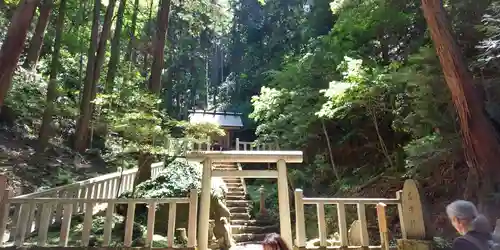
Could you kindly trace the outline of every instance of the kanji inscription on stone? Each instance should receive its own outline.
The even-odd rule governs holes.
[[[408,239],[413,239],[417,240],[424,239],[426,234],[424,221],[424,217],[422,209],[422,204],[420,195],[417,183],[413,180],[410,179],[405,181],[403,188],[402,197],[402,201],[403,217],[401,221],[404,223],[404,227],[406,231]]]

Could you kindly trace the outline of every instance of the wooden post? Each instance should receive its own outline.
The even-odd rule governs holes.
[[[294,194],[295,194],[294,198],[295,202],[296,230],[296,247],[300,248],[304,248],[306,245],[306,238],[305,225],[304,212],[303,195],[303,191],[300,189],[296,189]]]
[[[212,159],[206,158],[203,162],[203,169],[201,190],[200,209],[199,221],[198,240],[198,250],[208,250],[208,233],[209,229],[210,201],[211,188],[212,168]]]
[[[174,245],[175,225],[176,219],[176,208],[177,206],[175,202],[171,202],[170,204],[169,202],[169,212],[168,221],[167,240],[167,247],[172,248]]]
[[[345,203],[341,202],[337,202],[337,212],[339,233],[340,237],[341,247],[347,249],[348,243],[348,237],[346,216],[345,209]]]
[[[387,223],[386,213],[385,209],[386,205],[382,203],[378,203],[376,206],[378,222],[380,235],[381,244],[381,248],[384,250],[389,250],[389,241]]]
[[[7,224],[9,212],[9,200],[11,193],[10,188],[9,190],[8,184],[7,177],[3,175],[0,175],[0,246],[3,246],[3,242]]]
[[[239,138],[236,138],[235,142],[236,140],[235,145],[236,146],[235,149],[237,151],[241,150],[239,149],[239,145],[240,143]]]
[[[69,239],[69,236],[71,228],[70,226],[71,222],[73,210],[76,206],[76,203],[66,203],[68,204],[64,204],[63,217],[61,224],[60,235],[59,246],[63,247],[67,247]],[[110,207],[108,207],[108,210],[110,210]]]
[[[187,247],[192,248],[196,247],[196,232],[198,213],[198,191],[195,189],[191,189],[189,199],[190,199],[189,208],[188,230],[188,236]]]
[[[324,203],[318,203],[317,206],[317,212],[318,228],[320,244],[320,248],[321,246],[323,248],[327,246],[327,232],[325,214],[324,207]],[[346,220],[344,219],[346,218],[339,218],[339,222],[342,219]]]
[[[407,235],[405,227],[403,221],[404,213],[403,215],[402,200],[402,190],[400,190],[396,192],[396,198],[400,201],[397,206],[398,210],[398,215],[400,219],[400,228],[402,236],[402,239],[407,239]]]
[[[293,245],[292,238],[291,228],[290,211],[287,174],[286,163],[284,160],[280,160],[277,162],[278,178],[278,194],[280,221],[280,230],[281,236],[287,245],[290,247]],[[200,250],[205,250],[204,248]]]
[[[261,185],[260,189],[259,187],[260,197],[260,215],[263,216],[267,216],[267,211],[265,207],[265,196],[264,192],[265,190],[263,185]]]

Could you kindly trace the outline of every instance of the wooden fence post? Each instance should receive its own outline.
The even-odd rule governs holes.
[[[382,249],[385,250],[389,250],[389,240],[388,233],[387,220],[386,213],[385,209],[386,205],[382,203],[378,203],[376,206],[377,215],[379,228],[381,244]]]
[[[296,228],[296,245],[299,249],[304,248],[305,248],[306,244],[306,239],[305,224],[304,213],[303,192],[301,189],[296,189],[294,193],[295,206],[295,210],[296,222],[295,220]]]
[[[9,212],[9,199],[11,195],[12,194],[10,189],[9,189],[7,177],[3,175],[0,175],[0,246],[3,246],[3,242],[7,224]]]
[[[197,244],[199,250],[208,250],[209,248],[208,244],[209,238],[209,228],[210,204],[211,200],[210,200],[212,172],[212,161],[210,158],[206,158],[203,162],[202,184],[201,187],[200,209],[198,230],[197,239],[198,237]]]
[[[192,248],[196,247],[197,243],[196,241],[198,210],[198,192],[196,189],[192,189],[191,191],[190,189],[190,193],[189,200],[190,198],[189,209],[188,230],[188,238],[187,247]]]
[[[280,232],[281,236],[286,244],[290,247],[294,246],[293,245],[291,226],[290,213],[289,197],[288,188],[288,181],[286,164],[285,160],[280,159],[277,163],[278,177],[278,202],[279,206],[280,228]],[[205,250],[204,248],[200,250]]]

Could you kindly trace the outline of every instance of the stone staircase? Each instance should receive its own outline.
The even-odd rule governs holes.
[[[266,234],[274,232],[279,232],[279,226],[271,220],[267,219],[266,220],[252,219],[250,213],[252,202],[251,200],[247,199],[246,190],[243,181],[239,178],[224,177],[223,179],[228,188],[228,191],[226,199],[226,205],[230,211],[231,214],[230,221],[233,238],[239,246],[240,245],[255,243],[259,243],[265,238]],[[230,171],[238,170],[236,163],[214,163],[214,169]]]

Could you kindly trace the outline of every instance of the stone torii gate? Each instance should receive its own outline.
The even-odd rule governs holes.
[[[198,250],[208,250],[209,221],[210,205],[211,181],[212,177],[261,178],[276,178],[278,183],[279,220],[280,222],[280,233],[283,239],[289,246],[293,246],[290,215],[290,208],[287,172],[286,163],[302,163],[304,154],[300,151],[204,151],[202,152],[190,152],[187,156],[188,159],[198,161],[203,163],[202,181],[199,218],[198,239]],[[215,170],[211,167],[213,162],[224,163],[277,163],[277,170],[233,170],[229,171],[219,170]]]

